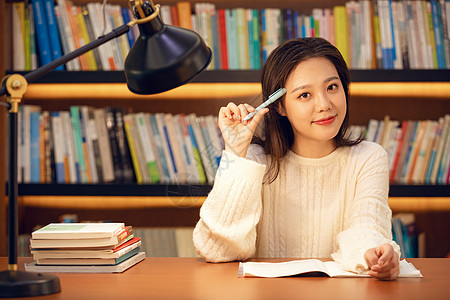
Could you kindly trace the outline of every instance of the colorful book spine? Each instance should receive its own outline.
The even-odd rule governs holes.
[[[52,60],[57,59],[62,56],[61,42],[59,36],[58,27],[54,7],[54,0],[44,0],[45,10],[47,18],[47,22],[51,52],[51,56]],[[64,66],[60,66],[54,69],[60,71],[64,70]]]
[[[218,24],[220,38],[220,42],[221,52],[220,50],[221,58],[221,62],[222,68],[223,70],[227,70],[229,69],[228,60],[228,42],[227,35],[226,14],[226,10],[224,9],[219,9],[218,12],[218,18],[219,26]]]
[[[64,154],[65,150],[62,142],[64,138],[62,122],[60,115],[60,112],[51,112],[52,131],[53,143],[54,147],[55,163],[56,183],[66,183],[66,174],[64,164]]]
[[[30,114],[30,169],[31,173],[30,182],[35,183],[40,183],[40,177],[39,144],[39,122],[40,112],[34,112]]]
[[[349,62],[348,47],[347,21],[346,10],[345,6],[335,6],[333,12],[334,10],[335,25],[336,31],[335,36],[336,34],[336,46],[341,53],[344,59],[347,63]]]
[[[432,17],[433,23],[435,41],[437,58],[438,66],[439,69],[444,69],[447,67],[445,54],[445,50],[443,34],[443,30],[442,20],[440,16],[441,14],[440,4],[435,0],[431,0]]]
[[[26,59],[25,52],[26,54],[25,41],[25,36],[26,32],[25,25],[25,6],[23,2],[13,2],[11,10],[12,18],[12,35],[13,33],[12,42],[12,50],[14,54],[13,56],[12,67],[15,70],[26,70]]]
[[[146,125],[145,118],[146,120],[144,113],[138,113],[134,115],[135,119],[135,124],[137,128],[138,137],[139,137],[142,147],[146,166],[146,170],[149,176],[152,183],[156,183],[160,181],[160,177],[157,165],[156,158],[153,147],[150,140],[150,134]]]
[[[87,167],[87,163],[85,159],[85,153],[84,149],[83,142],[82,130],[80,122],[80,112],[79,107],[75,106],[70,106],[70,112],[74,133],[74,137],[76,148],[76,152],[79,164],[80,170],[80,175],[81,183],[88,183]]]
[[[136,178],[138,184],[142,184],[143,182],[143,176],[141,171],[140,162],[138,158],[137,150],[135,146],[134,136],[132,132],[131,124],[131,116],[124,115],[124,127],[130,150],[131,157],[135,172]]]
[[[43,0],[32,0],[31,2],[33,6],[34,17],[35,23],[35,28],[39,55],[40,65],[46,65],[52,61],[52,53],[50,43],[50,38],[48,29],[46,12]]]
[[[124,23],[127,24],[131,21],[130,15],[129,13],[129,9],[125,7],[122,7],[121,10],[122,15]],[[133,30],[129,30],[127,33],[127,37],[129,44],[130,49],[134,44],[135,41],[137,37],[135,37],[134,32]]]
[[[155,143],[156,147],[157,155],[159,156],[161,164],[162,171],[160,174],[160,179],[162,183],[169,183],[171,178],[168,163],[166,159],[166,156],[164,152],[163,144],[163,140],[158,128],[158,127],[155,116],[153,114],[149,116],[150,125]]]

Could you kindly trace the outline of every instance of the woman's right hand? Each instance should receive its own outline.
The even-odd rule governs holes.
[[[257,111],[253,118],[247,121],[242,121],[248,113],[255,111],[255,108],[248,104],[241,104],[238,106],[234,103],[230,102],[226,107],[221,107],[219,111],[218,124],[225,142],[225,150],[230,151],[236,155],[241,157],[245,157],[255,131],[264,114],[268,112],[268,107]]]

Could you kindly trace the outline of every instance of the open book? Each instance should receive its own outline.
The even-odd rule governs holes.
[[[308,259],[306,260],[297,260],[285,262],[277,262],[273,263],[267,262],[241,262],[239,265],[238,277],[281,277],[292,276],[311,273],[321,273],[331,277],[370,277],[367,273],[359,274],[343,270],[339,264],[333,261],[329,261],[323,262],[316,259]],[[423,277],[419,270],[418,270],[410,263],[405,260],[400,260],[400,273],[399,277]]]

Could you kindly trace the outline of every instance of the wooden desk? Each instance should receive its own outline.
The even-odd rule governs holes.
[[[442,299],[450,299],[450,259],[441,258],[409,259],[422,273],[425,278],[403,278],[388,282],[379,281],[372,278],[332,278],[320,277],[262,278],[237,278],[238,263],[211,264],[195,258],[148,258],[121,274],[56,274],[60,278],[62,293],[35,298],[40,300],[57,299],[109,299],[184,299],[207,300],[230,299],[236,300],[267,299],[273,300],[284,299],[344,299],[348,300],[359,299],[367,300],[372,299],[380,300],[385,299],[425,299],[429,300]],[[5,270],[7,266],[7,258],[0,258],[0,270]],[[19,266],[23,270],[23,263],[31,258],[19,258]]]

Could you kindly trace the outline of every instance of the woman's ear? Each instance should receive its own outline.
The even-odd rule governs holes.
[[[286,114],[287,116],[286,111],[282,102],[283,101],[278,101],[277,110],[277,112],[282,116],[286,116]]]

